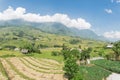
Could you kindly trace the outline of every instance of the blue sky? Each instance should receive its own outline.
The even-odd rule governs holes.
[[[33,13],[43,15],[53,15],[57,13],[64,14],[66,14],[70,19],[74,19],[81,18],[90,23],[91,25],[90,29],[94,30],[97,33],[101,35],[106,35],[106,37],[108,37],[112,38],[112,37],[116,38],[120,38],[120,37],[117,36],[120,36],[120,0],[0,0],[0,12],[2,12],[8,8],[8,6],[10,6],[15,9],[19,7],[25,8],[27,13]],[[114,36],[109,36],[112,35]]]

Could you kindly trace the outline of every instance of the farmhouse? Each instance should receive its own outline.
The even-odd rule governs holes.
[[[23,54],[27,54],[28,53],[28,49],[23,49],[21,51]]]
[[[114,47],[113,46],[113,44],[109,44],[105,47],[110,48]]]

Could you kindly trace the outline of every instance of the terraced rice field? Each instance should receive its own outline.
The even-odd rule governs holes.
[[[0,63],[1,61],[0,68],[0,80],[66,80],[68,79],[64,78],[64,74],[63,76],[64,73],[62,69],[63,65],[59,63],[56,61],[49,59],[38,59],[31,57],[24,57],[20,58],[16,57],[11,57],[13,58],[0,58]]]

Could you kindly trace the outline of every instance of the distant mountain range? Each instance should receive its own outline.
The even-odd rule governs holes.
[[[28,26],[36,28],[41,30],[42,31],[53,34],[63,35],[70,36],[80,37],[88,39],[101,40],[106,41],[107,39],[106,38],[102,36],[98,36],[96,33],[91,30],[87,29],[80,30],[76,28],[71,28],[64,25],[60,23],[54,22],[45,22],[41,23],[29,22],[21,20],[11,20],[7,21],[0,21],[0,26],[3,27],[1,26],[5,27],[8,26],[6,27],[13,26],[20,26],[18,27],[23,26]]]

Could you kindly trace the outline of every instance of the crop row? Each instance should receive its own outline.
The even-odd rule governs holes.
[[[112,73],[100,67],[93,65],[91,66],[80,66],[80,71],[79,71],[82,76],[83,76],[83,80],[102,80],[109,76],[109,74],[110,74]]]
[[[10,79],[6,76],[8,76],[4,68],[2,62],[1,64],[1,59],[0,61],[0,80],[8,80]]]
[[[91,62],[96,65],[97,65],[106,69],[113,72],[120,73],[120,62],[118,61],[105,60],[96,60]]]
[[[27,57],[17,58],[19,57],[15,57],[11,58],[0,58],[0,80],[59,80],[57,79],[62,80],[64,80],[63,73],[63,71],[58,66],[49,64],[50,63],[44,63],[46,62],[45,60],[45,62],[38,59]],[[52,66],[47,66],[46,65],[50,65]],[[52,63],[51,60],[50,62]],[[47,61],[49,62],[49,60]],[[40,64],[41,62],[42,64]],[[62,75],[61,73],[62,71]],[[44,64],[45,64],[47,64],[45,65]]]

